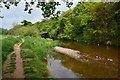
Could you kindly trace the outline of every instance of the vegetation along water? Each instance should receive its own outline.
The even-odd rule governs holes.
[[[120,2],[110,2],[106,3],[100,2],[78,2],[76,6],[72,8],[70,8],[71,3],[67,3],[67,7],[69,7],[69,10],[61,12],[57,10],[55,15],[55,11],[56,7],[57,6],[61,5],[57,2],[39,2],[36,7],[40,8],[40,6],[43,13],[43,17],[42,21],[38,21],[34,23],[30,22],[29,20],[25,20],[21,21],[21,24],[17,24],[13,25],[13,28],[9,29],[0,28],[0,42],[2,45],[2,62],[0,62],[2,65],[6,65],[6,69],[2,71],[3,76],[1,77],[4,78],[14,78],[14,73],[16,70],[16,56],[17,56],[14,51],[21,42],[21,40],[25,40],[24,41],[19,48],[20,50],[20,54],[19,54],[21,58],[23,63],[22,67],[23,67],[24,74],[24,78],[52,78],[50,79],[59,78],[118,78],[119,76],[119,57],[120,35]],[[53,50],[54,46],[59,46],[79,51],[81,56],[79,60],[76,60],[71,57]],[[30,15],[32,10],[30,6],[30,5],[34,5],[34,2],[25,2],[26,5],[24,11],[28,11]],[[15,6],[19,3],[3,2],[6,8],[10,9],[10,4]],[[3,17],[0,16],[0,18],[5,18]],[[1,2],[0,3],[2,6]]]

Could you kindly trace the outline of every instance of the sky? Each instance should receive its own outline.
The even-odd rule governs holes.
[[[24,6],[25,2],[23,1],[21,1],[18,5],[17,7],[13,6],[10,7],[10,9],[6,9],[4,6],[1,10],[3,12],[0,12],[3,17],[4,15],[4,18],[0,19],[0,29],[2,25],[2,28],[6,29],[10,29],[13,28],[13,25],[18,24],[22,23],[21,22],[21,21],[26,20],[27,20],[33,23],[40,21],[45,18],[42,16],[42,12],[40,8],[36,8],[34,4],[33,9],[31,13],[32,14],[28,14],[28,12],[24,11],[24,8],[25,4]],[[59,2],[62,4],[59,6],[57,6],[56,10],[60,10],[65,11],[69,10],[69,8],[67,8],[64,2]],[[75,1],[71,8],[75,7],[77,5],[77,1],[76,3]]]

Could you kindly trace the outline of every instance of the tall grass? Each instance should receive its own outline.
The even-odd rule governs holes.
[[[31,50],[35,52],[33,53],[36,53],[41,60],[45,58],[46,56],[47,58],[47,52],[46,48],[51,48],[57,46],[55,45],[60,45],[58,41],[57,40],[55,41],[51,40],[53,39],[50,40],[42,38],[36,37],[24,37],[25,41],[22,45],[21,48],[24,49],[31,49]],[[52,44],[47,44],[46,42],[50,42]]]
[[[7,58],[7,55],[11,53],[14,49],[14,44],[18,43],[20,39],[21,38],[10,37],[12,36],[8,37],[2,40],[2,65]]]
[[[43,64],[41,60],[41,58],[40,60],[37,56],[32,50],[28,49],[23,49],[21,50],[21,54],[23,61],[23,66],[24,70],[25,78],[41,78],[46,76],[43,76],[45,72],[49,72],[48,71],[46,67],[46,64]],[[48,73],[48,75],[47,78],[49,75]]]
[[[60,45],[58,41],[54,41],[51,39],[46,39],[39,37],[23,36],[19,37],[7,37],[7,38],[2,40],[2,63],[3,61],[3,64],[6,59],[8,54],[12,52],[14,48],[14,44],[18,43],[23,37],[25,40],[23,44],[21,46],[21,51],[20,53],[23,60],[23,66],[24,70],[25,78],[50,78],[52,77],[49,72],[47,68],[47,66],[44,62],[43,64],[43,61],[47,61],[47,48],[51,48],[57,45]],[[14,67],[9,69],[12,69],[9,71],[13,72],[15,70],[12,68],[15,68],[15,65],[13,64],[15,64],[13,60],[16,58],[12,56],[10,57],[12,57],[11,68],[12,66]],[[48,42],[51,44],[46,43]]]
[[[24,70],[25,78],[43,78],[41,77],[46,78],[50,78],[52,77],[49,72],[46,66],[48,66],[42,62],[47,60],[47,48],[51,48],[57,45],[59,45],[59,42],[57,41],[50,40],[38,37],[32,37],[26,36],[25,38],[24,36],[25,42],[22,44],[21,49],[21,54],[23,61],[23,66]],[[52,44],[47,44],[46,42],[50,42]]]

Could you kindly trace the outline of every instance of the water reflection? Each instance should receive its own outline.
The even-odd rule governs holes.
[[[50,50],[48,51],[49,53],[49,58],[48,63],[49,61],[48,68],[52,74],[56,77],[70,77],[68,76],[75,78],[77,77],[82,78],[117,78],[118,76],[118,59],[117,55],[118,55],[116,50],[118,49],[114,47],[108,47],[104,46],[104,47],[102,46],[101,48],[101,45],[97,47],[96,45],[80,45],[79,43],[79,45],[75,43],[74,45],[73,42],[71,47],[69,42],[69,46],[65,42],[66,46],[64,47],[67,47],[72,48],[76,50],[80,50],[82,54],[82,56],[80,61],[78,61],[66,55]],[[62,71],[62,70],[66,70],[67,72]],[[51,64],[51,68],[50,65],[50,63]],[[59,75],[54,75],[57,74]],[[59,70],[60,68],[60,72]],[[100,51],[102,52],[99,52]],[[51,60],[51,63],[50,62]]]
[[[47,66],[51,73],[55,78],[79,78],[69,69],[68,71],[68,68],[63,67],[61,63],[61,60],[59,60],[60,58],[59,56],[57,60],[57,57],[55,60],[55,57],[54,59],[52,55],[48,55],[48,66]],[[50,51],[53,53],[55,52]],[[56,55],[55,53],[54,55]]]

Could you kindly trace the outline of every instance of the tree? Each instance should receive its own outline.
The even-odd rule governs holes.
[[[21,22],[23,25],[24,26],[31,25],[32,27],[32,23],[26,20],[24,20]]]
[[[0,28],[0,34],[8,35],[6,34],[8,34],[8,30],[6,29]]]
[[[37,2],[30,1],[32,2],[28,2],[27,0],[23,1],[25,2],[25,6],[24,11],[27,11],[30,15],[33,9],[33,5],[35,5],[37,9],[38,8],[42,8],[40,9],[44,12],[42,14],[44,18],[48,17],[52,17],[50,16],[54,17],[58,17],[60,13],[60,11],[54,11],[56,10],[56,6],[62,5],[58,2],[51,1],[47,2],[43,1],[42,2],[38,1],[39,2],[35,1]],[[14,1],[10,0],[2,1],[4,0],[0,1],[0,4],[1,8],[4,7],[8,9],[11,9],[9,8],[13,5],[17,7],[19,4],[21,0],[20,1],[16,1],[12,0]],[[68,8],[72,7],[70,6],[74,4],[72,2],[68,2],[67,0],[66,4]],[[0,17],[3,18],[1,15]]]

